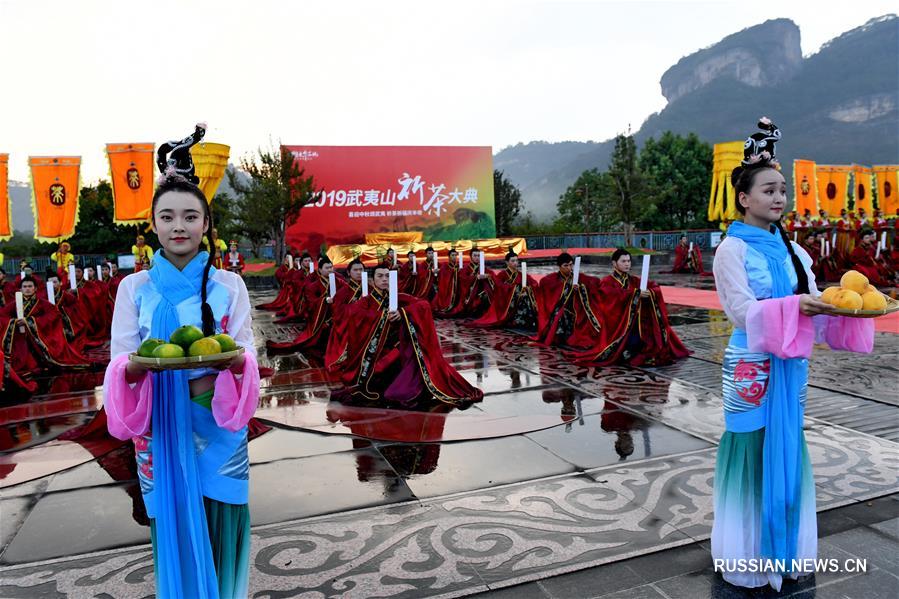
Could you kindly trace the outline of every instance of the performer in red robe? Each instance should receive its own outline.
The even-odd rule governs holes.
[[[396,251],[392,248],[387,248],[386,254],[384,258],[384,262],[388,265],[391,270],[398,270],[398,265],[396,257]]]
[[[317,272],[307,277],[304,286],[305,305],[309,307],[309,315],[305,329],[290,342],[279,342],[267,341],[266,345],[269,352],[292,352],[299,351],[314,357],[319,357],[324,355],[332,328],[333,313],[332,308],[333,299],[330,295],[329,275],[333,272],[333,265],[328,257],[324,257],[319,260],[319,266]],[[339,288],[345,285],[342,280],[335,277]]]
[[[460,269],[458,263],[458,252],[454,249],[450,249],[448,262],[440,267],[437,278],[437,291],[430,303],[435,317],[440,317],[451,312],[457,308],[461,300],[462,294],[460,287]]]
[[[23,378],[27,380],[41,375],[48,371],[58,372],[64,370],[88,368],[91,362],[72,348],[65,337],[59,313],[49,301],[37,297],[35,280],[27,276],[22,282],[20,289],[23,295],[24,319],[17,319],[17,309],[14,301],[0,309],[0,340],[4,353],[11,362],[12,368]]]
[[[536,298],[538,315],[537,335],[531,339],[539,344],[549,346],[566,344],[569,336],[573,333],[575,321],[573,271],[574,258],[569,254],[565,251],[557,257],[558,271],[545,276],[540,281],[536,291]]]
[[[373,285],[370,294],[347,306],[345,318],[353,324],[347,330],[347,350],[335,361],[327,364],[328,370],[340,378],[346,388],[332,395],[336,399],[398,404],[404,407],[427,407],[436,402],[458,407],[465,407],[483,398],[483,393],[465,380],[446,360],[441,351],[430,307],[427,302],[406,294],[398,294],[398,310],[389,312],[388,292],[389,270],[388,264],[380,264],[374,268]]]
[[[890,238],[889,233],[890,223],[884,218],[881,210],[878,209],[874,211],[874,217],[872,221],[872,226],[876,236],[875,239],[875,243],[879,242],[882,238],[885,238],[887,250],[890,250],[892,246],[892,241]]]
[[[11,358],[7,360],[7,357],[3,350],[2,344],[0,344],[0,390],[2,399],[8,399],[13,400],[23,396],[33,394],[37,389],[37,383],[26,379],[19,375],[17,371],[13,367]]]
[[[243,256],[238,251],[238,242],[235,240],[231,240],[229,246],[229,250],[226,254],[224,259],[228,270],[242,276],[245,266],[245,262]]]
[[[414,292],[417,285],[418,269],[415,252],[410,250],[407,254],[407,261],[399,266],[398,273],[398,283],[400,292],[412,295],[416,295]],[[413,272],[413,264],[415,264],[415,272]]]
[[[526,284],[522,286],[522,274],[519,268],[519,257],[511,250],[505,257],[506,267],[503,271],[491,273],[493,287],[489,307],[483,316],[469,323],[468,326],[483,328],[508,328],[533,334],[536,330],[537,320],[537,308],[535,290],[538,284],[533,277],[528,276]]]
[[[448,315],[459,318],[464,318],[468,317],[477,318],[483,315],[489,308],[495,283],[494,278],[494,272],[490,269],[485,268],[485,275],[480,275],[480,262],[483,254],[482,250],[475,249],[471,250],[471,258],[468,268],[463,270],[460,274],[460,291],[462,295],[461,300],[456,309]]]
[[[684,234],[680,239],[678,244],[675,249],[675,260],[673,268],[662,273],[691,274],[705,274],[703,266],[701,251],[698,244],[694,244],[691,252],[687,237]]]
[[[852,221],[849,217],[846,209],[841,209],[840,218],[837,220],[835,229],[836,233],[834,257],[838,264],[841,268],[845,266],[854,247],[855,241]]]
[[[348,282],[339,289],[333,300],[331,307],[333,314],[331,330],[327,343],[325,358],[325,363],[336,363],[346,350],[347,336],[347,330],[355,325],[347,317],[347,307],[362,298],[362,278],[368,275],[362,262],[357,257],[347,265]]]
[[[110,295],[114,301],[116,297],[118,288],[125,275],[120,272],[116,261],[111,261],[108,263],[110,271],[109,288]]]
[[[257,309],[276,311],[286,306],[290,295],[290,289],[287,284],[288,276],[294,271],[292,255],[288,254],[284,256],[282,263],[276,270],[274,275],[279,286],[279,292],[275,300],[267,303],[256,305]]]
[[[110,339],[112,312],[114,305],[110,305],[108,283],[91,276],[90,280],[81,279],[78,286],[79,290],[78,299],[84,305],[83,313],[89,315],[89,317],[82,333],[86,336],[85,347],[97,347],[101,346]],[[95,272],[91,267],[90,271],[93,275]]]
[[[282,317],[275,322],[280,323],[298,322],[305,320],[307,316],[307,307],[305,301],[305,283],[308,278],[314,274],[312,271],[312,257],[305,251],[300,260],[300,268],[293,272],[287,277],[288,285],[292,287],[288,300],[284,306],[277,310],[277,315]]]
[[[426,257],[424,263],[418,265],[420,269],[419,279],[415,291],[412,295],[430,301],[435,297],[437,291],[438,273],[438,267],[435,266],[434,257],[436,253],[433,247],[429,246],[426,250]]]
[[[640,278],[629,275],[631,264],[631,256],[625,249],[618,249],[612,257],[614,272],[601,280],[604,311],[604,322],[603,333],[589,349],[564,353],[567,358],[579,364],[593,366],[601,366],[622,363],[634,366],[671,364],[675,359],[689,356],[689,352],[669,324],[666,307],[659,285],[650,282],[646,291],[640,291]]]
[[[866,229],[860,232],[860,243],[855,248],[850,256],[851,267],[867,277],[870,284],[876,287],[888,287],[896,284],[896,274],[889,268],[886,253],[878,255],[874,232],[870,229]]]

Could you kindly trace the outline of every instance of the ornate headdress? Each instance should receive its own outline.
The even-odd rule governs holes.
[[[180,175],[195,185],[199,184],[200,180],[195,174],[190,148],[202,140],[207,129],[206,123],[202,122],[196,125],[193,133],[182,140],[168,141],[160,145],[157,151],[157,165],[160,171],[160,183],[167,177],[174,175]]]
[[[753,134],[746,139],[744,146],[744,157],[741,164],[745,167],[749,167],[762,163],[772,166],[778,167],[779,163],[776,158],[775,144],[781,139],[781,133],[779,129],[768,117],[761,117],[758,122],[758,126],[761,131]]]

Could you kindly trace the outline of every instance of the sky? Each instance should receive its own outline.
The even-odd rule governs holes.
[[[894,2],[875,0],[830,6],[828,2],[542,1],[339,1],[200,1],[0,0],[0,47],[3,85],[0,94],[0,152],[10,154],[10,179],[27,181],[27,156],[81,155],[84,184],[108,176],[103,146],[109,142],[159,142],[186,136],[198,120],[210,123],[205,140],[230,144],[232,163],[259,148],[279,144],[356,145],[490,145],[496,152],[509,145],[536,140],[604,140],[639,124],[666,105],[658,83],[663,72],[683,56],[711,45],[729,34],[772,18],[789,17],[800,26],[803,56],[815,53],[823,43],[877,16],[896,11]]]

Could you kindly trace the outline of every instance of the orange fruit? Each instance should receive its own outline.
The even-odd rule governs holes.
[[[208,337],[206,338],[202,338],[192,343],[189,348],[188,355],[193,356],[214,355],[222,352],[219,342],[214,337]]]
[[[181,345],[164,343],[156,347],[152,352],[152,356],[158,358],[179,358],[184,357],[184,351]]]
[[[866,276],[854,270],[849,270],[841,277],[840,286],[845,290],[851,290],[860,295],[865,292],[869,282]]]
[[[863,307],[864,303],[860,294],[848,289],[842,289],[833,297],[833,305],[838,308],[849,309],[860,309]]]
[[[867,292],[862,295],[863,307],[864,310],[884,310],[887,305],[886,297],[878,291]]]
[[[870,284],[868,284],[866,288],[865,293],[874,292],[879,292],[877,288]]]
[[[824,303],[833,304],[833,299],[835,295],[841,291],[841,288],[836,286],[825,288],[819,299]]]

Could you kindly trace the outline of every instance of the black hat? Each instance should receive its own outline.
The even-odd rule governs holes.
[[[168,141],[160,145],[157,151],[157,164],[162,178],[180,175],[195,185],[199,184],[200,180],[195,174],[190,148],[201,141],[205,134],[207,127],[206,123],[198,123],[193,133],[182,140]]]
[[[757,125],[761,131],[753,134],[746,139],[744,146],[744,157],[742,161],[742,166],[747,167],[764,164],[768,166],[778,166],[775,145],[781,138],[781,133],[779,129],[768,117],[761,117]]]

